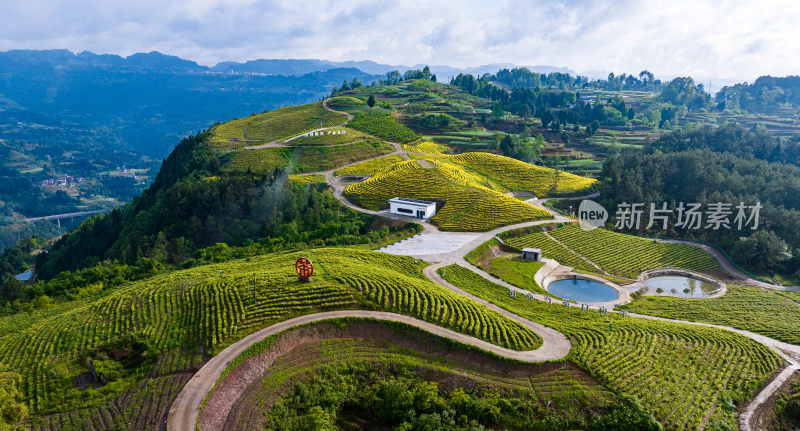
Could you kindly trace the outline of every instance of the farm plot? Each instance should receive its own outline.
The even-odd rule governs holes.
[[[389,156],[366,161],[340,169],[335,172],[335,175],[342,176],[370,176],[378,172],[404,161],[406,160],[397,154]]]
[[[332,127],[344,123],[347,119],[346,115],[332,112],[325,109],[320,102],[310,104],[286,107],[263,113],[230,121],[216,126],[212,130],[211,142],[221,149],[236,148],[247,146],[249,142],[268,142],[286,139],[308,131],[324,127]]]
[[[596,271],[596,269],[583,259],[572,251],[554,241],[542,232],[535,231],[530,233],[520,235],[520,231],[508,231],[500,234],[500,236],[507,244],[520,250],[527,247],[542,249],[542,257],[556,260],[563,265],[586,271]]]
[[[572,194],[584,191],[597,182],[593,179],[579,176],[565,172],[526,163],[506,157],[488,153],[473,152],[447,157],[447,161],[457,164],[491,179],[504,187],[509,191],[528,191],[538,196],[552,196]]]
[[[439,203],[438,213],[431,220],[443,229],[462,231],[484,231],[496,227],[528,220],[536,220],[552,217],[547,212],[535,207],[478,184],[470,174],[456,168],[440,164],[433,168],[424,168],[414,161],[401,163],[377,173],[367,180],[347,187],[345,192],[348,197],[365,208],[377,210],[386,207],[388,199],[396,196],[435,201]]]
[[[622,277],[635,278],[643,271],[660,267],[679,267],[692,270],[713,273],[720,270],[719,264],[712,255],[697,247],[688,244],[666,243],[614,232],[601,228],[587,232],[576,226],[568,226],[549,232],[553,237],[565,245],[593,262],[609,273]]]
[[[729,326],[757,333],[792,344],[800,344],[800,332],[796,329],[800,327],[800,304],[790,300],[776,292],[757,287],[728,285],[726,294],[721,297],[709,299],[690,299],[644,296],[622,307],[632,312],[676,319],[703,322]]]
[[[430,282],[423,276],[413,259],[354,249],[332,248],[308,250],[305,254],[313,259],[319,270],[312,283],[297,283],[293,263],[300,253],[270,255],[177,271],[121,287],[99,299],[78,304],[56,305],[31,323],[25,314],[0,317],[0,361],[23,376],[22,391],[31,411],[37,416],[86,408],[100,408],[155,369],[165,373],[187,369],[196,363],[198,353],[213,354],[244,335],[284,319],[315,311],[364,307],[404,313],[514,349],[526,350],[538,347],[542,343],[537,334],[491,310]],[[98,390],[89,392],[74,386],[75,378],[89,372],[87,360],[109,343],[117,342],[130,336],[147,346],[147,360],[130,369],[108,361],[108,367],[120,375]],[[176,349],[193,346],[201,350],[175,355]]]
[[[385,139],[389,141],[401,143],[411,143],[421,137],[407,127],[395,121],[393,117],[389,114],[375,113],[356,113],[355,118],[348,123],[349,127],[363,131],[379,138]]]
[[[669,430],[702,429],[737,429],[735,408],[743,406],[781,364],[780,358],[766,347],[745,337],[719,329],[628,317],[624,318],[615,313],[602,315],[595,311],[583,311],[507,295],[508,291],[459,266],[447,266],[445,280],[471,293],[493,302],[515,313],[558,330],[569,337],[573,346],[569,356],[612,390],[638,397],[644,405],[654,411],[657,419]]]

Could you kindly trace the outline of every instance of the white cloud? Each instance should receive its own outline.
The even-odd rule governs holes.
[[[698,0],[694,1],[536,1],[508,0],[499,5],[481,1],[465,2],[436,1],[394,2],[363,0],[348,2],[291,0],[177,0],[164,7],[162,0],[117,1],[97,0],[66,2],[55,0],[33,0],[6,4],[0,19],[0,49],[34,48],[39,49],[61,48],[127,55],[136,52],[156,50],[209,64],[225,60],[241,61],[259,58],[321,58],[333,60],[371,60],[392,64],[444,64],[463,66],[508,62],[518,64],[566,66],[576,70],[598,69],[632,73],[646,68],[661,76],[688,75],[706,78],[710,77],[751,79],[762,74],[784,75],[800,73],[800,5],[792,0],[763,2]]]

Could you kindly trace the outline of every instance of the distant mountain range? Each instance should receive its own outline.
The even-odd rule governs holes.
[[[389,71],[396,70],[403,72],[410,69],[422,69],[425,64],[417,64],[412,66],[383,64],[372,61],[343,61],[339,62],[315,59],[260,59],[248,61],[244,63],[232,62],[221,62],[210,68],[211,71],[226,73],[253,73],[271,75],[301,74],[318,71],[324,71],[333,68],[356,68],[366,73],[382,75]],[[486,73],[496,73],[499,69],[521,67],[510,63],[493,63],[479,66],[460,68],[444,65],[429,65],[432,72],[442,80],[448,80],[460,73],[467,73],[480,76]],[[557,72],[575,75],[576,72],[565,67],[543,66],[521,66],[540,73],[548,73]]]
[[[366,84],[380,77],[354,68],[334,67],[320,68],[283,68],[283,73],[221,73],[191,61],[154,52],[123,57],[113,55],[84,52],[77,54],[64,50],[37,51],[15,50],[0,53],[0,125],[11,111],[26,110],[61,121],[92,128],[101,128],[119,136],[125,144],[124,149],[161,158],[167,155],[180,138],[208,127],[215,122],[283,106],[307,103],[328,95],[333,87],[356,77]]]

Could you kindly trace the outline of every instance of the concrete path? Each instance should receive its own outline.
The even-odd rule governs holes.
[[[758,394],[753,398],[739,417],[739,421],[740,431],[757,431],[765,429],[761,423],[753,423],[753,417],[756,412],[763,404],[767,402],[770,397],[796,372],[800,370],[800,366],[794,365],[788,365]]]
[[[432,254],[447,254],[459,249],[481,235],[474,233],[461,233],[455,234],[439,232],[433,232],[431,233],[425,233],[391,244],[380,249],[378,251],[390,254],[416,257],[423,258]]]
[[[251,346],[268,337],[294,327],[320,321],[341,318],[362,318],[404,323],[433,334],[490,352],[501,357],[527,362],[541,362],[561,359],[566,356],[570,348],[569,341],[561,334],[543,326],[518,317],[513,320],[519,321],[539,333],[535,328],[539,328],[543,343],[538,349],[529,351],[516,351],[500,347],[474,337],[450,330],[425,321],[408,316],[385,312],[358,310],[342,310],[305,315],[278,323],[251,334],[229,346],[206,363],[189,381],[183,388],[173,403],[168,414],[167,423],[167,431],[196,431],[197,418],[201,404],[229,364]],[[516,316],[505,311],[506,315]]]

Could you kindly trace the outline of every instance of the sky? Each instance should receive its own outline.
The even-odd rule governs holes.
[[[647,69],[659,76],[692,76],[699,79],[722,78],[752,81],[756,76],[800,74],[800,2],[796,0],[757,1],[659,0],[569,1],[426,1],[354,0],[350,1],[258,0],[144,0],[128,1],[100,0],[28,0],[6,1],[0,14],[0,49],[62,49],[124,55],[155,50],[211,66],[220,61],[243,61],[261,58],[314,58],[332,60],[369,60],[389,64],[425,64],[463,67],[494,63],[566,67],[579,72],[592,70],[634,73]]]

